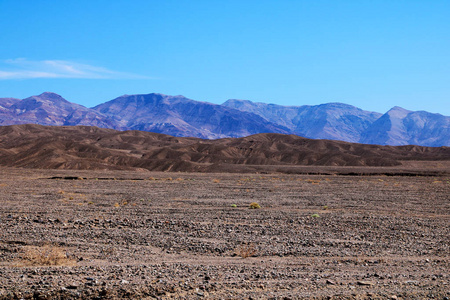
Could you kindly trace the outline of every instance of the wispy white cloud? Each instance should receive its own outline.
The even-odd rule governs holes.
[[[13,79],[55,78],[68,78],[91,79],[152,79],[152,78],[135,74],[110,70],[106,68],[89,65],[70,61],[60,60],[51,60],[33,61],[22,58],[17,59],[11,59],[0,61],[0,80]]]

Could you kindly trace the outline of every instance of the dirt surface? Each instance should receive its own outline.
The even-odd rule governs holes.
[[[448,299],[450,295],[450,176],[357,176],[274,174],[222,174],[102,171],[31,170],[2,168],[0,172],[0,299],[276,299]],[[252,202],[259,203],[261,209],[248,209]],[[56,258],[53,262],[48,258],[52,252]]]

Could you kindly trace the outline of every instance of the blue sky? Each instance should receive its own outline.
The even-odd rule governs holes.
[[[43,0],[0,0],[0,97],[22,98],[48,91],[56,92],[70,101],[91,107],[124,94],[160,93],[185,96],[192,99],[220,104],[228,99],[242,99],[284,105],[312,105],[330,102],[342,102],[372,111],[385,112],[395,105],[411,110],[425,110],[450,116],[450,1],[429,0],[377,0],[331,1],[311,0],[248,1],[180,0],[176,1],[128,0],[65,1]]]

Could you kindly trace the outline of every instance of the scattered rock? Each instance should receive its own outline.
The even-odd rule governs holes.
[[[364,286],[371,286],[375,285],[375,283],[370,281],[357,281],[357,285]]]
[[[136,181],[132,180],[104,181],[87,180],[74,182],[39,179],[61,171],[9,170],[0,174],[0,299],[164,299],[173,298],[196,299],[298,299],[315,297],[319,299],[417,299],[445,299],[448,295],[448,253],[447,217],[436,217],[436,208],[446,207],[448,196],[448,183],[430,185],[434,178],[423,176],[416,177],[382,176],[383,182],[372,176],[343,176],[235,174],[213,174],[221,179],[221,185],[212,184],[209,174],[176,174],[185,180]],[[74,260],[70,265],[50,266],[16,266],[26,249],[36,249],[48,242],[59,247]],[[243,243],[254,243],[258,258],[234,259],[229,256]],[[309,217],[316,209],[322,207],[325,197],[336,210],[327,210],[320,223]],[[229,203],[238,203],[238,208],[254,201],[261,202],[266,209],[262,211],[238,210],[229,207]],[[114,175],[123,178],[141,176],[134,173],[116,171]],[[322,178],[319,184],[307,182],[309,178]],[[152,173],[155,177],[166,178],[168,173]],[[70,225],[65,228],[57,222],[57,218]],[[23,181],[14,172],[29,179]],[[101,173],[93,173],[91,177],[101,177]],[[69,195],[74,195],[74,201],[67,200]],[[46,220],[36,224],[32,219]],[[14,210],[13,219],[6,218]],[[96,205],[86,205],[91,200]],[[140,200],[149,197],[152,201]]]
[[[333,281],[329,279],[327,279],[326,282],[327,284],[332,285],[336,285],[336,282]]]
[[[71,283],[73,284],[70,284],[66,286],[66,289],[73,290],[78,289],[79,285],[75,283]]]

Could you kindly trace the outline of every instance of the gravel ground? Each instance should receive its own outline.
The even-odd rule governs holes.
[[[2,168],[0,175],[0,299],[322,299],[450,299],[450,178],[427,176],[356,176],[261,174],[225,174],[27,170]],[[249,209],[251,202],[259,203],[261,209]]]

